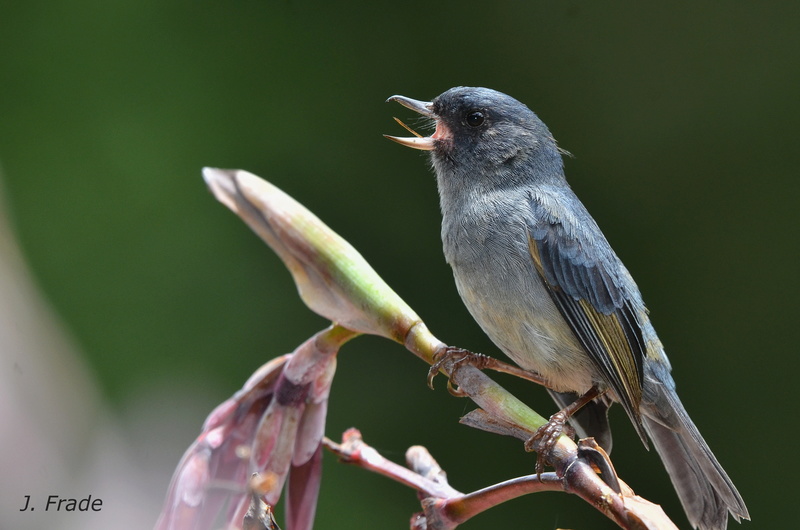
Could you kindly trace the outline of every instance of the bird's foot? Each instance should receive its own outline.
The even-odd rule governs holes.
[[[460,348],[451,346],[447,346],[435,355],[436,360],[431,366],[428,373],[427,380],[428,386],[433,390],[433,380],[446,363],[451,362],[452,364],[450,371],[447,390],[453,395],[459,397],[463,397],[467,395],[452,384],[457,377],[457,371],[465,365],[473,366],[481,371],[491,364],[494,359],[485,355]]]
[[[565,410],[561,410],[551,416],[546,424],[538,428],[534,434],[525,443],[525,451],[537,451],[536,472],[540,478],[543,471],[547,454],[553,449],[561,435],[564,434],[571,438],[575,437],[576,433],[573,427],[566,423],[570,416],[569,411]]]
[[[600,390],[597,386],[593,386],[577,400],[550,417],[548,422],[539,428],[525,443],[525,451],[537,451],[536,473],[540,478],[545,462],[545,457],[555,446],[561,434],[565,434],[571,438],[576,438],[576,430],[566,422],[584,406],[594,399],[604,394],[605,390]]]

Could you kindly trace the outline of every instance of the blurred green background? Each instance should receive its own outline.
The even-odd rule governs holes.
[[[797,168],[800,113],[800,4],[793,2],[450,2],[354,3],[286,1],[76,1],[68,2],[0,2],[0,157],[5,205],[28,267],[97,387],[96,394],[116,433],[102,442],[125,453],[133,486],[143,484],[136,502],[113,486],[60,490],[65,496],[102,496],[105,516],[135,507],[140,522],[152,526],[174,467],[213,406],[237,390],[253,370],[268,359],[292,349],[327,323],[304,307],[279,259],[206,190],[199,172],[204,165],[248,169],[286,190],[350,241],[445,342],[490,354],[497,353],[463,308],[441,253],[436,185],[424,156],[388,142],[381,134],[403,134],[391,116],[414,120],[409,111],[383,101],[394,93],[427,100],[455,85],[484,85],[511,94],[537,112],[572,158],[566,161],[568,178],[638,282],[671,359],[682,400],[747,501],[757,529],[800,520],[788,500],[796,496],[775,478],[800,473],[796,452],[782,444],[798,434],[792,395],[798,363],[797,277],[800,193]],[[532,471],[535,456],[522,453],[520,443],[461,427],[456,420],[473,406],[446,393],[443,379],[434,393],[425,386],[426,367],[396,344],[366,336],[343,349],[331,397],[328,433],[335,440],[346,427],[358,426],[368,442],[396,461],[411,444],[424,444],[438,458],[456,488],[466,491]],[[326,457],[317,528],[405,528],[417,505],[413,491]],[[587,505],[571,495],[544,493],[509,502],[465,524],[464,528],[613,528]],[[642,496],[662,504],[680,527],[688,526],[657,455],[644,451],[621,410],[614,410],[615,460],[620,475]],[[28,476],[4,478],[3,494],[21,507],[26,485],[46,482],[33,453]],[[505,379],[501,380],[544,415],[555,411],[544,391]],[[76,452],[67,473],[79,477],[105,446],[100,444]],[[40,527],[42,514],[25,514],[15,527]],[[26,365],[10,351],[3,372]],[[17,383],[36,388],[20,369]],[[2,447],[9,454],[25,453],[23,447]]]

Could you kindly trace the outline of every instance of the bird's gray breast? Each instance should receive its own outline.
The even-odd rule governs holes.
[[[517,198],[506,192],[465,194],[462,200],[442,196],[443,225],[442,236],[445,257],[452,268],[459,293],[471,314],[493,342],[521,367],[539,372],[558,389],[573,391],[585,391],[592,385],[592,369],[590,361],[579,345],[573,333],[560,314],[534,266],[530,255],[526,220],[531,214],[523,193]]]

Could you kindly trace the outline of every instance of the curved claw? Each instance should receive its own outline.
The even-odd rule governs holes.
[[[474,353],[459,347],[448,346],[435,355],[436,360],[431,366],[428,372],[427,381],[429,388],[434,389],[433,380],[442,368],[448,362],[452,362],[452,367],[449,376],[451,380],[454,378],[458,369],[466,363],[480,369],[485,368],[490,358],[482,354]],[[452,395],[459,397],[463,397],[468,394],[454,388],[452,384],[448,381],[448,389]]]
[[[427,376],[427,383],[430,389],[434,389],[433,381],[436,376],[439,372],[443,363],[447,359],[444,356],[443,358],[433,363],[429,369]]]
[[[468,397],[468,394],[459,387],[452,384],[451,380],[448,380],[447,389],[450,394],[455,397]]]

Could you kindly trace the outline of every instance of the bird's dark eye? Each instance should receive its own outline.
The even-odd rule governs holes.
[[[466,123],[471,127],[477,127],[483,124],[485,120],[484,114],[479,111],[473,111],[466,115]]]

